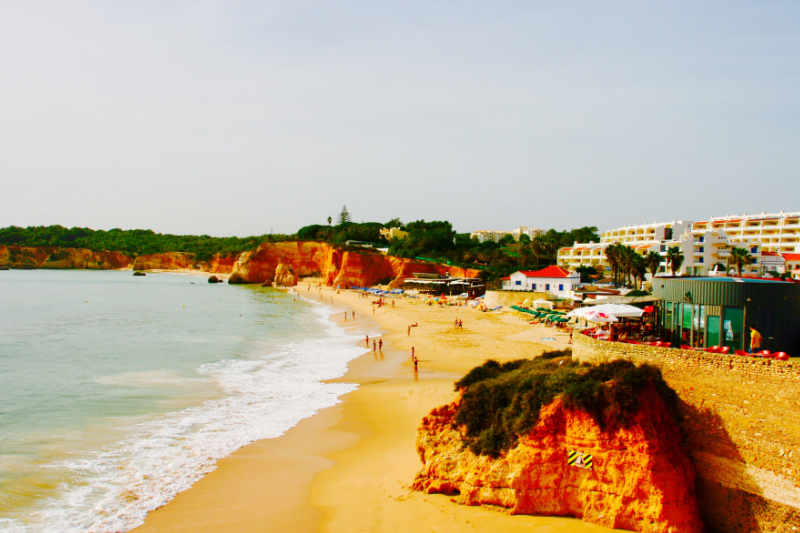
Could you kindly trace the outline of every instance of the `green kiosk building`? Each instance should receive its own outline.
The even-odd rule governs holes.
[[[761,279],[724,277],[658,277],[653,280],[653,294],[659,300],[657,321],[661,334],[677,345],[690,345],[694,347],[728,346],[733,350],[748,350],[750,346],[750,328],[757,330],[762,336],[761,347],[773,351],[784,351],[793,355],[800,355],[800,283]]]

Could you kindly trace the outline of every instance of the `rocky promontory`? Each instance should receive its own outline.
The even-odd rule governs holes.
[[[231,283],[255,283],[274,282],[278,266],[282,264],[293,272],[295,279],[311,276],[321,277],[326,285],[343,287],[358,286],[370,286],[380,283],[389,283],[391,287],[400,285],[403,279],[417,273],[436,273],[444,275],[474,277],[478,276],[480,271],[405,258],[394,257],[376,252],[364,250],[355,251],[339,248],[324,242],[308,241],[289,241],[291,242],[264,243],[254,250],[242,252],[233,266],[230,279]]]
[[[597,387],[602,411],[582,408],[560,394],[537,409],[537,401],[548,396],[545,385],[537,390],[535,385],[519,395],[508,396],[509,382],[500,383],[507,400],[497,399],[497,377],[491,376],[489,385],[478,383],[472,393],[473,408],[487,427],[472,439],[468,435],[470,422],[458,416],[465,398],[433,410],[424,418],[418,431],[417,450],[423,465],[412,486],[422,492],[451,494],[458,503],[470,505],[488,504],[507,508],[515,514],[572,516],[607,527],[646,532],[699,532],[703,530],[695,494],[695,470],[683,444],[680,429],[673,413],[653,383],[636,384],[621,391],[611,382]],[[526,417],[533,424],[512,441],[498,447],[495,441],[508,438],[498,426],[524,427]],[[567,372],[554,369],[555,378],[546,377],[541,383],[546,384],[551,379],[571,381]],[[568,384],[567,389],[580,396],[583,385]],[[535,375],[520,382],[537,383]],[[620,418],[620,405],[630,416]]]

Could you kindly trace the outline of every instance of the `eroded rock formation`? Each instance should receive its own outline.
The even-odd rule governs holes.
[[[25,247],[0,245],[0,266],[18,269],[33,268],[40,269],[116,269],[129,267],[132,261],[130,257],[120,252],[106,251],[93,251],[88,249],[74,248],[34,247]]]
[[[297,277],[290,266],[283,263],[279,263],[276,268],[275,272],[275,276],[273,280],[272,285],[276,287],[291,287],[297,285]]]
[[[274,280],[277,267],[281,263],[291,268],[297,278],[312,276],[320,276],[327,285],[346,287],[355,286],[370,286],[384,282],[397,287],[405,277],[410,277],[414,272],[434,273],[473,277],[479,274],[478,270],[455,267],[380,254],[375,252],[342,250],[322,242],[282,242],[263,244],[253,251],[242,252],[232,269],[232,279],[234,283],[261,283]]]
[[[262,244],[254,250],[241,253],[232,268],[231,282],[250,283],[261,283],[274,280],[277,266],[280,262],[290,266],[297,277],[302,277],[321,274],[321,268],[326,262],[326,258],[332,248],[327,243],[313,242],[280,242]]]
[[[194,254],[182,252],[169,252],[141,255],[135,258],[119,252],[69,248],[0,246],[0,267],[21,268],[110,269],[130,268],[143,271],[156,270],[197,270],[215,273],[231,274],[230,283],[271,283],[275,285],[292,286],[302,277],[320,276],[327,285],[346,287],[355,286],[370,286],[380,283],[389,283],[392,288],[401,285],[403,279],[417,273],[433,273],[472,277],[477,276],[480,271],[384,255],[375,252],[342,250],[323,242],[292,241],[262,244],[255,249],[238,254],[222,255],[216,254],[208,260],[197,260]],[[278,273],[278,266],[283,264],[284,270]]]
[[[695,494],[695,470],[683,447],[679,427],[653,388],[647,386],[640,395],[640,409],[627,427],[601,428],[588,413],[565,408],[558,398],[542,409],[537,423],[529,433],[519,438],[515,446],[497,458],[475,454],[464,446],[461,430],[453,425],[458,402],[435,409],[423,419],[417,438],[417,449],[424,466],[412,484],[416,490],[454,495],[459,503],[470,505],[490,504],[508,508],[513,513],[580,517],[586,521],[609,527],[646,532],[674,532],[689,533],[703,531]],[[592,454],[592,469],[568,465],[570,451]]]
[[[136,257],[132,264],[132,268],[138,270],[198,270],[207,272],[222,273],[230,273],[237,258],[238,254],[222,256],[216,253],[209,261],[199,261],[195,258],[194,254],[182,252],[163,252],[165,253],[147,254]]]

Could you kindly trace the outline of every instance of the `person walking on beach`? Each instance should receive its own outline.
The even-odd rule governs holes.
[[[377,350],[377,340],[376,342],[373,338],[372,344],[373,352],[375,353]]]
[[[411,329],[411,325],[409,325],[407,329],[407,335],[410,336]]]
[[[355,320],[356,316],[356,312],[354,311],[352,311],[352,319]]]
[[[367,334],[365,337],[365,344],[368,349],[369,347],[369,337]]]
[[[381,337],[378,342],[378,347],[379,351],[382,351],[383,341]]]

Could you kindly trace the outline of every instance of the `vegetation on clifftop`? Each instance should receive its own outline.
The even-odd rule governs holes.
[[[596,227],[585,227],[564,231],[551,229],[531,239],[525,234],[517,242],[509,235],[498,242],[480,242],[468,233],[457,233],[448,221],[431,221],[419,220],[404,224],[397,218],[384,222],[353,222],[349,211],[344,207],[338,218],[339,224],[333,225],[333,217],[328,217],[328,224],[315,224],[302,227],[294,235],[270,234],[246,237],[214,237],[206,235],[183,235],[163,234],[144,229],[123,230],[117,228],[109,230],[96,230],[78,227],[67,228],[60,225],[0,228],[0,245],[13,245],[31,247],[85,248],[96,251],[117,251],[132,256],[170,252],[184,252],[194,254],[196,260],[202,261],[210,259],[214,254],[228,255],[254,249],[261,243],[293,240],[326,242],[344,248],[349,240],[388,248],[391,255],[432,261],[483,270],[487,280],[494,281],[517,270],[541,268],[556,263],[557,249],[578,242],[600,241]],[[380,230],[394,227],[400,228],[408,234],[405,238],[387,240]]]
[[[263,242],[275,242],[295,239],[295,235],[265,235],[246,237],[214,237],[206,235],[181,235],[163,234],[141,229],[127,230],[115,229],[107,230],[96,230],[78,227],[68,228],[58,225],[51,226],[9,227],[0,228],[0,245],[14,245],[32,247],[84,248],[96,251],[119,251],[134,256],[138,255],[169,252],[185,252],[194,254],[197,260],[207,260],[217,253],[223,255],[237,253],[255,248]]]
[[[659,370],[651,365],[637,366],[630,362],[621,360],[596,365],[580,364],[571,360],[568,352],[552,352],[531,360],[524,359],[501,363],[491,360],[473,369],[455,384],[457,389],[463,389],[462,397],[455,419],[456,424],[465,428],[464,442],[474,453],[496,456],[516,443],[517,438],[530,430],[538,421],[540,409],[560,395],[566,407],[580,409],[590,414],[601,427],[627,424],[639,409],[638,396],[645,385],[652,384],[673,414],[677,414],[677,395],[664,381]]]
[[[575,242],[600,242],[596,227],[585,227],[562,231],[551,229],[531,239],[525,234],[516,242],[510,234],[498,242],[489,241],[480,242],[468,233],[457,233],[449,221],[432,220],[434,221],[419,220],[403,224],[397,217],[385,223],[369,222],[358,223],[346,221],[340,216],[340,225],[315,224],[300,228],[297,233],[299,240],[319,240],[342,246],[347,240],[368,242],[378,246],[389,248],[389,254],[400,257],[423,259],[458,266],[484,269],[488,280],[496,280],[517,270],[542,268],[556,263],[558,248],[570,246]],[[399,227],[408,234],[405,238],[388,240],[380,234],[381,228]]]

